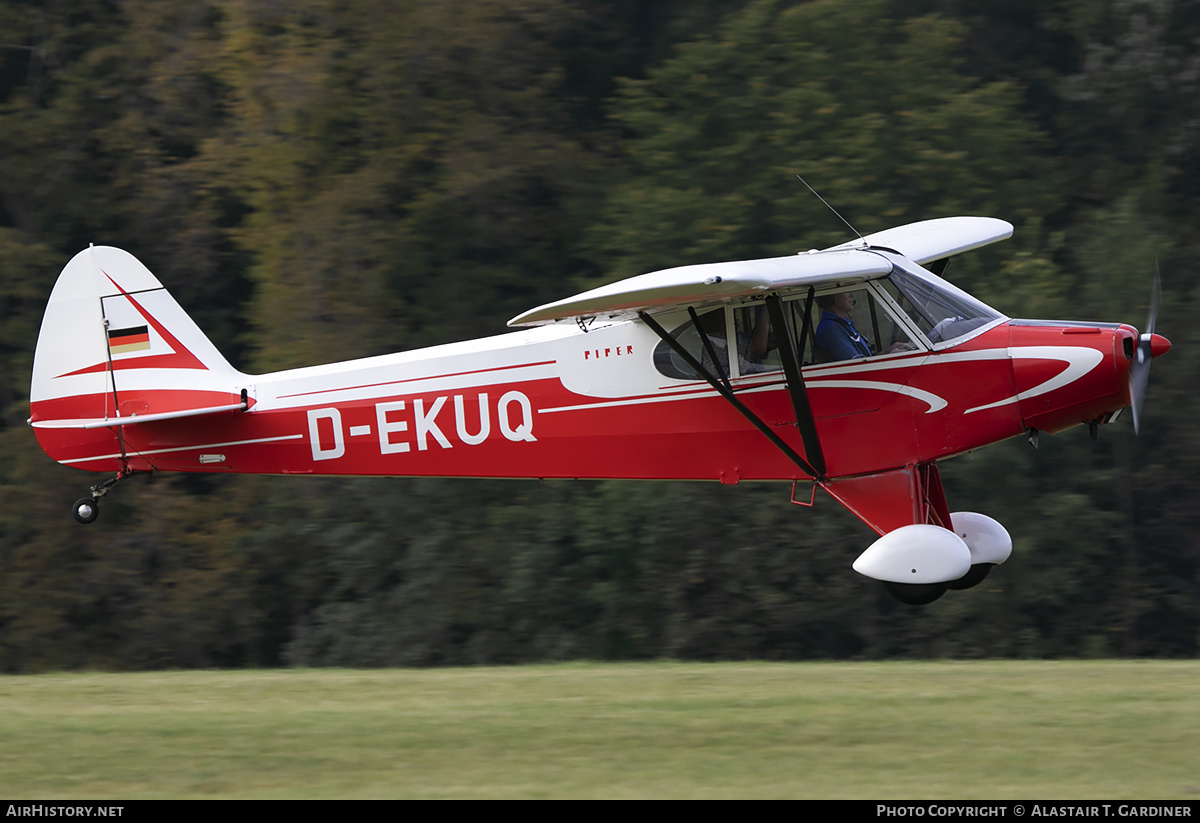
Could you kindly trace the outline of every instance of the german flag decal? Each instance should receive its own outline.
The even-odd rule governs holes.
[[[109,331],[109,342],[110,352],[114,355],[149,350],[151,346],[147,325],[112,330]]]

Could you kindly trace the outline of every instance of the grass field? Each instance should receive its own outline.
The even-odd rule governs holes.
[[[0,797],[57,799],[208,798],[355,798],[730,797],[950,799],[1200,799],[1200,663],[1188,661],[1010,662],[911,663],[595,664],[435,670],[295,670],[12,676],[0,678]]]

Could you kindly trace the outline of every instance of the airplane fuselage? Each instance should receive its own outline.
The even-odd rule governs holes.
[[[170,419],[121,427],[128,470],[342,475],[690,479],[736,483],[742,480],[805,480],[809,476],[769,442],[704,381],[668,378],[655,368],[652,353],[660,341],[642,322],[626,321],[583,331],[573,326],[546,327],[404,353],[249,377],[212,394],[213,406],[247,392],[248,410],[178,421]],[[939,460],[1033,430],[1052,432],[1109,416],[1128,404],[1128,370],[1137,331],[1128,326],[1001,320],[956,345],[804,367],[803,374],[831,478],[854,476]],[[62,463],[96,471],[121,470],[122,455],[112,429],[40,429],[36,431],[45,450]],[[731,382],[735,394],[797,452],[803,449],[781,371],[736,376]],[[123,368],[114,362],[118,391],[138,398],[138,408],[123,413],[149,415],[171,406],[155,368]]]

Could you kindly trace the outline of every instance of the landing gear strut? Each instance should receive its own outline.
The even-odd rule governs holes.
[[[76,521],[82,524],[89,524],[95,521],[99,514],[99,499],[104,496],[121,481],[137,473],[135,470],[122,469],[117,475],[103,482],[90,487],[90,497],[81,498],[74,502],[72,512]]]

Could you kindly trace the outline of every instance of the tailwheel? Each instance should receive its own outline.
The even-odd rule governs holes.
[[[78,499],[73,506],[73,515],[76,521],[83,524],[90,524],[97,519],[99,512],[99,500],[117,485],[121,481],[137,473],[144,473],[124,467],[117,475],[99,484],[91,486],[90,491],[91,496]]]
[[[73,509],[73,514],[76,521],[82,524],[88,524],[93,522],[97,519],[99,512],[98,500],[90,497],[78,499],[74,504]]]
[[[903,603],[917,606],[926,605],[935,601],[945,593],[948,587],[946,583],[911,584],[883,581],[884,587],[894,598]]]

